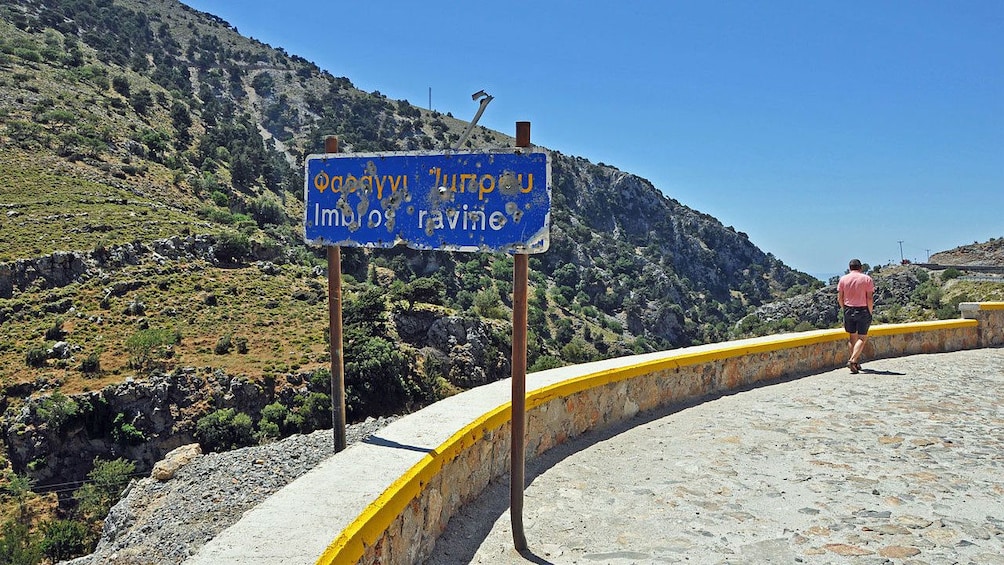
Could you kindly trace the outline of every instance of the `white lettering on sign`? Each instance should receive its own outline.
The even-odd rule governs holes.
[[[460,230],[469,231],[483,231],[487,229],[498,231],[502,229],[507,222],[504,214],[497,210],[486,216],[482,210],[472,210],[465,204],[460,211],[451,208],[445,212],[424,210],[419,210],[417,216],[417,225],[419,229],[423,229],[430,235],[436,230],[448,229],[452,231]]]

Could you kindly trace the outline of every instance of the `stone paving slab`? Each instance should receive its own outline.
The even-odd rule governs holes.
[[[584,436],[528,462],[523,520],[530,549],[521,555],[512,548],[508,478],[499,481],[452,520],[427,564],[506,564],[805,563],[1004,564],[1004,349],[983,349],[866,362],[860,375],[842,369],[728,395],[689,407],[642,416],[622,426]]]

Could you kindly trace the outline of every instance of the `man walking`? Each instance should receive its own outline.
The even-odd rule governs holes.
[[[839,307],[843,310],[844,328],[849,334],[850,356],[847,365],[852,374],[857,374],[861,368],[859,360],[866,344],[868,331],[872,320],[874,285],[872,278],[862,272],[862,263],[857,259],[852,259],[849,263],[849,272],[840,278],[837,286]]]

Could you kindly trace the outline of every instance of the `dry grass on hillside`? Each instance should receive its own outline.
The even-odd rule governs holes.
[[[317,279],[306,267],[283,266],[277,275],[265,275],[256,266],[228,269],[214,268],[202,263],[181,263],[165,265],[145,264],[124,269],[108,279],[96,279],[63,288],[25,294],[7,303],[18,312],[0,328],[0,386],[42,380],[61,383],[64,393],[96,390],[129,376],[142,376],[143,372],[130,367],[130,359],[136,354],[126,347],[130,339],[146,329],[161,330],[180,336],[180,342],[170,347],[169,357],[158,356],[153,365],[168,369],[188,367],[221,369],[229,374],[252,377],[323,367],[329,362],[324,334],[328,321],[323,278]],[[71,359],[49,359],[40,369],[27,366],[25,353],[33,348],[51,348],[55,341],[52,328],[62,328],[62,339],[75,348]],[[101,372],[95,376],[80,371],[82,361],[90,354],[99,354]],[[135,289],[105,300],[106,289],[116,282],[126,282]],[[228,353],[216,353],[217,342],[226,335],[234,344]],[[52,313],[51,305],[71,300],[72,311]],[[238,353],[236,342],[246,339],[247,353]],[[128,312],[130,304],[142,304],[142,311]]]

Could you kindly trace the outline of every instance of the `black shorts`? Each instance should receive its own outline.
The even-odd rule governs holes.
[[[867,307],[844,307],[844,328],[848,333],[860,335],[867,335],[872,320],[872,316]]]

